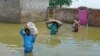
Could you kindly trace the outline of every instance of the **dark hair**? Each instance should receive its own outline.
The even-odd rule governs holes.
[[[26,29],[24,30],[26,34],[30,34],[30,30],[28,28],[24,28]]]

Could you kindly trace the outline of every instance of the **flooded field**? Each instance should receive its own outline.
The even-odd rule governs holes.
[[[72,26],[71,24],[67,24],[63,23],[63,25],[60,29],[58,33],[55,35],[50,35],[50,31],[48,30],[46,25],[44,24],[46,23],[41,22],[37,22],[36,25],[39,31],[39,33],[36,39],[36,43],[35,41],[33,52],[29,54],[24,54],[22,44],[23,42],[21,37],[19,33],[19,30],[25,25],[23,24],[12,24],[0,23],[0,56],[100,56],[100,34],[99,36],[100,32],[100,28],[92,27],[85,27],[87,26],[82,27],[84,26],[80,27],[80,28],[79,32],[74,33],[73,31],[72,33]]]

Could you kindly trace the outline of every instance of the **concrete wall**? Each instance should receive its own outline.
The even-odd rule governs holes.
[[[100,28],[100,10],[94,9],[96,10],[91,10],[90,18],[89,21],[90,25],[95,26],[99,26]]]
[[[5,22],[18,23],[20,22],[20,12],[19,7],[20,3],[19,5],[19,0],[0,0],[0,20],[1,22]]]
[[[67,23],[73,23],[74,19],[76,18],[77,15],[77,9],[74,9],[74,8],[68,9],[68,8],[62,8],[62,9],[61,8],[56,8],[56,9],[54,9],[55,12],[54,13],[55,13],[54,18],[57,19]],[[89,8],[89,15],[88,15],[88,21],[90,26],[91,25],[92,26],[100,27],[100,10],[97,10],[97,9],[91,9]],[[48,10],[51,10],[51,8],[48,8]],[[52,9],[53,9],[53,8]],[[48,16],[48,15],[47,15]],[[49,17],[48,18],[49,18]]]
[[[5,0],[7,1],[3,0],[0,0],[0,21],[3,22],[18,23],[23,23],[29,21],[41,21],[45,20],[46,12],[48,5],[48,1],[50,0]]]
[[[4,22],[17,23],[23,23],[29,21],[42,21],[46,19],[44,18],[48,16],[47,10],[48,4],[48,2],[50,0],[5,0],[7,1],[3,0],[0,0],[0,22]],[[76,14],[77,16],[77,9],[72,9],[74,8],[70,9],[66,8],[61,9],[57,8],[55,11],[55,18],[64,22],[71,23],[73,23],[73,19],[74,21]],[[100,28],[100,10],[94,9],[89,9],[89,19],[88,17],[89,21],[89,25],[94,26],[99,26]]]
[[[76,10],[72,9],[58,9],[54,12],[56,12],[55,15],[56,13],[55,18],[64,22],[71,23],[73,23],[74,18],[75,20]]]
[[[21,23],[23,23],[29,21],[41,21],[45,20],[46,12],[48,5],[48,1],[50,0],[20,0],[21,16]]]

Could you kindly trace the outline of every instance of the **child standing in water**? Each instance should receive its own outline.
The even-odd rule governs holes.
[[[24,43],[23,47],[24,45],[24,52],[27,53],[31,53],[33,48],[33,44],[35,41],[35,35],[31,34],[29,29],[27,28],[22,29],[20,30],[20,34],[21,34],[23,38]]]
[[[74,20],[74,22],[72,28],[73,33],[74,32],[78,32],[79,30],[79,28],[80,24],[79,19],[78,19]]]

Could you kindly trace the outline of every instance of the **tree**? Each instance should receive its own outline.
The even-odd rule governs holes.
[[[70,6],[72,4],[72,0],[49,0],[49,7],[62,7],[64,5]]]
[[[49,0],[49,7],[57,7],[56,2],[56,0]]]

